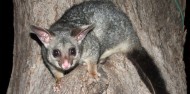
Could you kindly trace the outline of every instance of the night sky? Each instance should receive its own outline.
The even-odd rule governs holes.
[[[6,94],[6,92],[8,85],[12,69],[13,46],[13,42],[14,36],[13,37],[14,32],[13,27],[13,7],[12,0],[1,0],[0,11],[0,74],[1,72],[0,79],[0,94]],[[187,83],[190,87],[190,81],[188,80],[190,75],[190,6],[187,6],[186,10],[186,14],[185,23],[187,30],[188,28],[187,34],[185,46],[184,53],[184,59],[186,67],[187,79]],[[187,2],[186,6],[187,5],[188,5],[190,1],[189,0],[186,0]],[[189,87],[188,88],[188,94],[190,94],[190,90]]]

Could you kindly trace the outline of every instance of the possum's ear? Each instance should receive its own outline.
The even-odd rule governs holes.
[[[94,26],[93,24],[89,25],[84,25],[78,28],[73,29],[71,33],[71,36],[75,38],[80,44],[82,41],[86,36],[89,32],[93,30]]]
[[[52,36],[47,30],[40,27],[39,27],[32,25],[30,27],[33,32],[32,33],[36,34],[39,39],[44,45],[46,48],[48,46],[50,41],[51,41],[52,37]]]

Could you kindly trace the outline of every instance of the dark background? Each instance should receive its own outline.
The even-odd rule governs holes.
[[[185,22],[184,23],[186,27],[185,27],[187,30],[186,41],[184,47],[184,59],[183,57],[185,64],[185,69],[186,73],[187,77],[186,75],[187,83],[187,94],[190,94],[190,7],[189,3],[190,5],[190,0],[186,0],[186,9],[185,14],[186,12],[185,17]]]
[[[12,0],[3,0],[5,1],[1,1],[0,6],[0,74],[0,94],[6,94],[6,92],[9,82],[12,69],[13,47],[14,34],[13,23],[13,5]],[[185,24],[187,29],[188,29],[186,38],[186,42],[184,48],[184,59],[186,67],[187,81],[188,86],[190,86],[190,50],[190,6],[188,6],[188,5],[190,1],[188,0],[185,1],[187,2],[186,7]],[[190,87],[188,87],[188,94],[190,94]]]
[[[13,7],[12,0],[1,0],[0,3],[0,94],[6,94],[6,92],[8,85],[12,69],[13,47],[13,37],[14,33],[13,28]]]

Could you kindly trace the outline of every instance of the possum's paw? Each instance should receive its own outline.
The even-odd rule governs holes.
[[[61,85],[59,84],[57,84],[54,86],[53,87],[54,92],[60,92]]]
[[[99,81],[99,79],[101,75],[101,74],[96,71],[88,71],[87,75],[90,79],[94,79],[95,81]]]
[[[53,86],[54,93],[55,92],[60,92],[61,84],[59,84],[63,81],[60,79],[62,78],[58,79],[57,78],[55,86]]]
[[[100,76],[101,76],[99,72],[98,74],[97,68],[97,64],[95,63],[87,63],[87,75],[88,77],[93,79],[97,81],[98,81]]]
[[[87,74],[88,84],[90,84],[94,82],[98,82],[100,79],[101,74],[96,71],[88,71]]]

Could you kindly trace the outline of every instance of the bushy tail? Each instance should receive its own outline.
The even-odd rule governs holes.
[[[169,94],[166,88],[166,86],[161,74],[160,73],[159,69],[155,64],[153,60],[149,55],[146,50],[142,47],[139,49],[134,50],[129,53],[127,53],[127,58],[133,63],[137,70],[139,75],[142,80],[146,85],[152,94]]]

